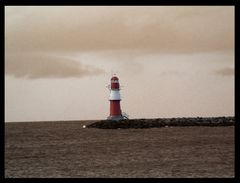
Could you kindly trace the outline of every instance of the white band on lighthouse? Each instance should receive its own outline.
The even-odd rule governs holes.
[[[120,94],[119,90],[112,90],[111,89],[110,94],[109,100],[121,100]]]

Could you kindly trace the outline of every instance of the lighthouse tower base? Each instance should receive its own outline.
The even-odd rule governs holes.
[[[126,119],[124,116],[120,115],[118,116],[108,116],[107,120],[113,120],[117,121],[121,120]]]

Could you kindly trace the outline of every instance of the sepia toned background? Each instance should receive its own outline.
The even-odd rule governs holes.
[[[109,115],[109,92],[107,86],[113,73],[117,74],[123,86],[121,92],[122,96],[121,109],[128,114],[130,118],[194,117],[234,116],[234,6],[157,6],[153,7],[149,6],[134,7],[122,6],[113,7],[63,6],[5,6],[5,122],[18,121],[71,120],[81,120],[104,119]]]

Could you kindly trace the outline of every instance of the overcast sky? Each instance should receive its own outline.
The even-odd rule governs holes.
[[[122,111],[126,112],[130,118],[192,117],[200,116],[204,117],[227,116],[234,116],[234,6],[228,6],[145,6],[132,7],[124,6],[107,7],[69,6],[5,6],[5,121],[79,120],[106,119],[109,114],[109,92],[105,85],[109,84],[112,74],[116,73],[120,80],[120,84],[124,85],[121,91],[122,99],[121,103]]]

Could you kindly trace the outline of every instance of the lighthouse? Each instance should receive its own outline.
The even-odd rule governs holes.
[[[118,77],[114,76],[111,79],[111,84],[109,86],[110,94],[109,98],[110,104],[110,114],[107,119],[114,120],[119,121],[117,120],[121,120],[125,118],[127,118],[126,117],[122,115],[122,113],[120,105],[121,98],[120,93],[120,86]]]

